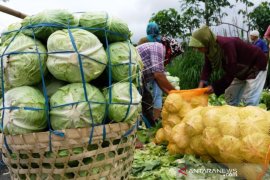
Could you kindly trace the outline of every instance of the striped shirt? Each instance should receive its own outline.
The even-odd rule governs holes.
[[[140,55],[142,59],[142,61],[144,65],[143,73],[143,77],[146,82],[148,82],[154,79],[153,73],[158,72],[164,72],[164,64],[163,64],[165,53],[165,49],[161,43],[155,42],[148,42],[150,43],[145,43],[138,46],[137,47],[138,52]]]

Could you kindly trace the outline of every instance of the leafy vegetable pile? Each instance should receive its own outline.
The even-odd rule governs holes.
[[[110,16],[105,12],[86,12],[81,15],[79,22],[80,26],[88,28],[93,28],[89,31],[91,31],[98,37],[103,41],[105,40],[106,35],[109,42],[114,42],[123,41],[127,39],[131,36],[131,33],[129,29],[127,24],[120,19],[115,17]],[[102,27],[108,30],[113,33],[108,33],[105,35],[104,31],[102,31]]]
[[[215,163],[211,163],[208,161],[204,161],[200,159],[195,158],[195,156],[191,155],[170,155],[166,149],[166,146],[158,145],[153,144],[155,143],[150,143],[145,145],[144,149],[135,151],[134,161],[133,163],[131,175],[129,178],[132,180],[147,180],[158,179],[165,180],[188,179],[201,179],[208,180],[206,179],[217,180],[215,179],[224,180],[228,180],[237,179],[232,176],[237,176],[236,173],[231,175],[230,173],[231,177],[227,176],[227,178],[224,174],[212,173],[205,173],[207,169],[210,170],[216,170],[218,169],[223,171],[228,171],[227,167],[221,164]]]
[[[66,10],[57,9],[43,11],[32,16],[28,16],[20,22],[8,26],[1,36],[0,56],[3,61],[1,69],[2,80],[0,84],[0,89],[4,87],[1,94],[3,97],[1,113],[3,117],[4,132],[12,135],[44,131],[51,127],[55,130],[88,127],[110,122],[126,122],[131,123],[138,115],[141,110],[141,96],[136,87],[133,83],[139,83],[142,66],[141,59],[135,47],[128,41],[131,35],[128,25],[120,19],[111,16],[104,12],[87,12],[78,17]]]

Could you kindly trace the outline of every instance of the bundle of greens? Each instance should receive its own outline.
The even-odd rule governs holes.
[[[237,174],[231,174],[231,177],[223,174],[213,173],[205,173],[208,169],[213,171],[218,169],[223,172],[229,171],[229,169],[221,164],[206,162],[200,159],[196,159],[194,155],[170,155],[166,149],[166,146],[158,146],[153,143],[148,143],[143,150],[136,150],[133,163],[131,175],[129,179],[133,180],[137,180],[141,179],[145,180],[156,179],[166,180],[187,179],[204,179],[208,180],[213,179],[228,180],[237,179],[232,176]]]

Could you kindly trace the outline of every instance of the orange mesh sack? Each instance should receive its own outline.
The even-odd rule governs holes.
[[[207,88],[197,88],[199,89],[183,90],[171,90],[165,101],[162,110],[162,122],[163,128],[172,128],[178,124],[180,124],[183,119],[186,115],[189,112],[193,109],[200,106],[207,106],[208,104],[208,95],[204,93],[207,91]],[[158,136],[156,136],[156,140],[160,140]],[[172,138],[171,137],[167,137],[167,140]],[[162,143],[163,141],[162,142],[158,141],[158,142]]]
[[[194,107],[203,106],[207,106],[208,104],[208,94],[206,94],[206,91],[209,89],[207,88],[195,88],[197,89],[183,90],[173,90],[168,94],[179,93],[183,99],[184,100],[192,105],[193,109]]]

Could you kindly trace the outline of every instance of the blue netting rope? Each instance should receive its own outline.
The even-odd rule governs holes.
[[[81,56],[88,59],[105,65],[105,64],[94,59],[81,54],[78,50],[73,36],[71,30],[76,29],[95,30],[103,31],[105,37],[105,41],[107,49],[108,61],[108,68],[109,98],[109,102],[106,103],[105,115],[102,123],[103,127],[103,140],[107,139],[106,138],[106,129],[105,124],[108,113],[108,104],[117,104],[128,105],[127,111],[125,116],[123,119],[127,117],[130,111],[130,106],[134,104],[134,105],[138,105],[138,103],[133,103],[132,90],[132,71],[131,66],[133,65],[132,60],[132,55],[131,50],[129,44],[129,63],[124,63],[119,65],[128,64],[129,68],[128,74],[129,78],[129,85],[130,103],[113,103],[112,100],[112,65],[110,55],[108,37],[108,33],[124,37],[128,40],[127,35],[114,32],[107,29],[108,15],[106,12],[106,26],[103,28],[91,28],[74,26],[66,25],[47,23],[31,24],[27,26],[23,27],[19,29],[3,33],[2,35],[7,35],[10,33],[16,33],[12,38],[1,55],[1,77],[2,99],[2,106],[3,106],[0,110],[2,110],[2,119],[0,127],[3,132],[3,125],[4,121],[5,109],[13,110],[17,109],[21,109],[35,111],[46,110],[46,117],[50,134],[49,137],[49,144],[50,152],[52,149],[51,138],[52,134],[54,134],[62,137],[65,135],[62,132],[53,130],[51,127],[49,111],[54,108],[57,108],[67,106],[71,106],[83,102],[87,102],[89,107],[91,124],[92,128],[91,129],[89,140],[89,144],[91,144],[93,136],[95,124],[93,120],[92,110],[91,107],[91,103],[104,104],[99,102],[89,101],[86,88],[86,83],[84,76],[82,61]],[[29,107],[5,107],[4,74],[3,58],[4,56],[20,54],[26,54],[28,53],[38,54],[38,58],[39,62],[41,79],[42,83],[42,89],[45,100],[45,109]],[[57,106],[50,107],[48,95],[47,96],[46,84],[43,71],[41,56],[43,54],[55,54],[58,53],[76,53],[79,65],[82,81],[84,91],[85,101],[82,101],[64,104]],[[70,40],[72,44],[74,51],[47,52],[45,53],[39,52],[38,47],[36,42],[35,29],[40,27],[53,27],[61,29],[67,29],[69,34]],[[25,29],[31,29],[33,38],[35,43],[35,51],[31,52],[12,52],[6,53],[6,52],[10,45],[15,39],[18,34]],[[136,121],[136,124],[122,136],[128,136],[138,125],[138,121]],[[11,154],[12,152],[8,145],[5,134],[4,137],[5,148],[6,147]]]

